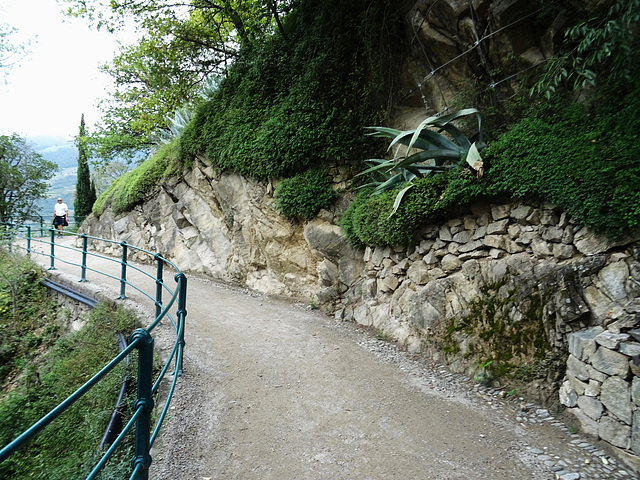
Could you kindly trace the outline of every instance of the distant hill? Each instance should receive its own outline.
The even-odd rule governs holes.
[[[36,137],[28,137],[27,140],[33,147],[35,151],[41,155],[45,159],[58,165],[59,169],[57,173],[50,181],[50,186],[47,197],[39,202],[40,208],[40,214],[47,219],[51,217],[56,198],[60,196],[69,207],[70,211],[70,215],[73,215],[73,207],[75,190],[77,179],[77,168],[78,152],[73,140],[65,137],[45,136],[38,136]]]

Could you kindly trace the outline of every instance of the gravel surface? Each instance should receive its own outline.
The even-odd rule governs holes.
[[[280,479],[556,479],[560,480],[637,478],[636,474],[597,442],[569,432],[566,426],[541,408],[484,387],[464,376],[451,374],[446,368],[378,339],[367,330],[297,304],[214,283],[206,279],[189,277],[184,370],[178,382],[167,418],[154,447],[151,480]],[[155,330],[157,349],[164,355],[172,337],[168,324]],[[103,295],[116,297],[117,285],[94,284]],[[78,275],[75,268],[61,264],[53,275]],[[140,313],[149,310],[138,307],[135,292],[126,303]],[[49,265],[47,257],[36,257],[45,266]]]
[[[356,325],[342,322],[301,305],[219,285],[206,280],[190,278],[184,370],[165,427],[154,453],[151,478],[160,479],[497,479],[540,479],[635,478],[627,469],[598,446],[572,433],[544,409],[501,397],[501,392],[484,388],[475,382],[381,340]]]

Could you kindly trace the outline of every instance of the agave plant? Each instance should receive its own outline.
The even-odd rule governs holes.
[[[167,144],[180,135],[193,116],[193,111],[190,107],[186,106],[175,110],[173,118],[166,116],[168,127],[167,129],[161,129],[156,133],[155,138],[156,143],[161,144]]]
[[[428,117],[414,130],[402,131],[386,127],[366,127],[372,131],[371,136],[388,138],[392,139],[389,150],[397,146],[393,159],[369,159],[365,161],[372,166],[358,175],[371,174],[381,176],[383,180],[370,182],[362,187],[375,187],[371,195],[377,195],[403,184],[410,183],[397,194],[391,215],[396,212],[406,192],[413,187],[412,179],[455,168],[459,168],[465,164],[475,171],[478,177],[483,175],[484,164],[479,152],[485,146],[482,136],[482,119],[478,110],[474,108],[460,110],[448,115]],[[466,115],[476,115],[478,122],[478,139],[473,142],[458,129],[452,122]],[[436,132],[429,128],[437,128]],[[441,132],[446,132],[450,138]]]
[[[212,98],[215,93],[219,90],[221,82],[221,77],[215,75],[211,75],[203,80],[201,90],[199,94],[204,100],[208,100]]]

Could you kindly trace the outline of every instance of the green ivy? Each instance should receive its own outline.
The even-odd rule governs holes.
[[[325,172],[317,170],[308,170],[305,172],[297,175],[291,178],[283,180],[276,188],[274,194],[276,201],[276,209],[288,219],[295,219],[300,218],[309,220],[315,217],[321,209],[328,209],[337,197],[337,193],[332,189],[328,178]]]
[[[636,111],[640,104],[634,92],[622,102],[623,107],[613,114],[607,111],[592,111],[577,103],[559,107],[550,114],[525,119],[491,145],[487,152],[495,160],[487,177],[490,183],[487,194],[511,193],[518,197],[541,199],[560,206],[577,222],[616,238],[634,228],[638,221],[638,203],[637,186],[640,181],[640,146],[637,133],[640,126]]]
[[[449,211],[459,205],[467,203],[480,195],[483,191],[484,180],[478,181],[474,175],[467,175],[466,170],[454,170],[439,175],[421,178],[414,180],[415,186],[407,192],[396,212],[392,215],[397,191],[392,191],[376,196],[370,196],[370,192],[364,190],[342,216],[340,223],[348,238],[354,246],[371,245],[410,245],[418,241],[416,235],[420,228],[426,224],[439,221],[446,216]]]
[[[197,110],[194,119],[185,129],[181,138],[181,155],[188,165],[197,155],[206,154],[216,169],[234,171],[247,177],[263,179],[285,177],[341,159],[354,161],[372,147],[366,143],[363,133],[364,126],[378,123],[386,96],[387,84],[383,60],[388,49],[380,34],[397,31],[397,7],[389,0],[371,3],[361,0],[304,1],[285,20],[286,39],[279,35],[245,47],[214,96]]]

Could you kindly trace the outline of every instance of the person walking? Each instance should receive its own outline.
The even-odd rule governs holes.
[[[56,230],[58,230],[58,238],[62,238],[63,227],[68,225],[68,208],[66,204],[67,203],[63,203],[62,198],[59,197],[54,207],[53,216],[53,225]]]

